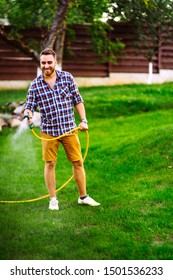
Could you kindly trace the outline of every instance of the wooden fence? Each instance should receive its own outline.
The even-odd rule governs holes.
[[[110,73],[148,73],[148,60],[147,55],[148,49],[143,46],[152,46],[153,43],[150,37],[147,41],[142,43],[141,48],[137,47],[142,42],[136,41],[135,36],[134,28],[131,24],[125,23],[113,23],[113,29],[110,33],[111,39],[121,38],[123,42],[126,46],[124,50],[124,55],[118,59],[117,63],[115,64],[108,62],[97,63],[100,59],[98,55],[94,52],[87,26],[80,26],[76,25],[75,28],[76,35],[74,39],[65,38],[65,47],[73,54],[69,56],[69,52],[64,52],[63,66],[63,70],[71,72],[76,77],[109,77]],[[6,42],[0,37],[0,80],[31,80],[35,78],[37,71],[37,65],[31,58],[22,53]],[[164,34],[155,49],[155,54],[152,58],[153,66],[153,72],[158,74],[160,69],[173,69],[173,36],[168,37]],[[39,30],[33,29],[29,29],[31,30],[24,33],[24,37],[31,37],[39,41],[41,38]]]

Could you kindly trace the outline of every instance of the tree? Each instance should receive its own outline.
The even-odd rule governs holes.
[[[68,26],[75,23],[80,24],[88,23],[90,26],[90,30],[94,47],[100,56],[106,60],[115,60],[117,55],[119,54],[119,49],[123,49],[124,44],[117,40],[113,42],[109,39],[108,34],[110,27],[110,25],[101,21],[102,16],[104,12],[107,13],[110,5],[109,0],[88,0],[86,5],[86,0],[54,0],[50,1],[46,0],[1,0],[0,7],[0,17],[5,16],[9,21],[11,25],[15,27],[10,33],[6,33],[5,29],[1,26],[0,28],[1,36],[7,41],[27,54],[30,54],[37,63],[39,63],[39,58],[38,54],[40,50],[46,47],[52,47],[57,53],[58,61],[61,65],[63,52],[65,31],[68,30]],[[35,27],[33,26],[48,28],[46,33],[41,29],[43,39],[39,47],[32,41],[26,42],[21,35],[21,31],[27,28]]]
[[[142,28],[146,24],[150,30],[150,34],[154,35],[166,22],[173,26],[173,1],[169,0],[88,0],[86,5],[86,0],[36,0],[1,0],[0,5],[0,18],[6,17],[14,28],[12,29],[10,33],[6,33],[5,29],[1,25],[0,29],[0,33],[4,40],[9,42],[33,58],[39,64],[39,59],[38,54],[41,49],[48,47],[55,49],[58,55],[58,60],[61,65],[64,43],[65,30],[68,30],[68,26],[75,23],[82,24],[86,23],[89,24],[93,43],[95,50],[107,60],[115,61],[117,56],[124,45],[118,40],[114,42],[110,40],[108,35],[111,28],[109,21],[105,22],[101,21],[103,14],[106,14],[109,20],[117,19],[121,21],[132,21],[136,26],[136,30],[138,30],[138,35],[142,38],[145,34]],[[42,34],[42,38],[41,45],[33,44],[33,41],[24,41],[21,35],[21,30],[32,27],[40,27]],[[45,27],[47,31],[45,34]]]
[[[107,51],[105,47],[107,45],[108,50],[115,53],[118,45],[111,42],[107,36],[106,30],[109,25],[102,23],[100,20],[104,11],[106,11],[109,4],[109,0],[88,0],[87,6],[85,0],[76,0],[72,1],[68,0],[54,0],[50,1],[46,0],[30,0],[28,3],[28,0],[1,0],[0,7],[1,14],[0,17],[4,15],[7,17],[11,25],[15,27],[10,33],[6,33],[4,28],[0,27],[1,36],[7,41],[27,54],[30,54],[37,63],[39,63],[39,59],[38,54],[40,50],[46,47],[50,47],[56,50],[58,57],[59,64],[61,64],[63,52],[65,31],[66,31],[68,25],[75,23],[91,23],[94,27],[89,29],[96,32],[94,37],[93,35],[93,42],[96,46],[96,50],[106,56]],[[21,36],[20,31],[34,26],[47,28],[47,32],[42,34],[42,39],[40,48],[30,42],[24,42]],[[106,44],[101,45],[101,41],[106,41]],[[118,47],[123,47],[123,44],[119,43]],[[100,40],[100,33],[102,38]]]
[[[39,58],[38,54],[40,50],[35,44],[34,48],[31,42],[24,42],[21,36],[20,31],[31,27],[41,27],[43,26],[48,28],[47,34],[42,34],[43,39],[41,43],[41,49],[48,47],[53,48],[58,37],[60,46],[63,44],[63,36],[65,24],[65,18],[69,4],[69,0],[56,0],[52,1],[42,0],[34,1],[36,0],[30,0],[28,3],[28,0],[2,0],[1,7],[0,5],[1,14],[5,14],[9,21],[11,25],[15,27],[9,34],[5,32],[3,27],[0,28],[1,35],[3,39],[7,41],[27,54],[30,54],[37,63],[39,63]]]

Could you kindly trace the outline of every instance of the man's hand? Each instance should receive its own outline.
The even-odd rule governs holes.
[[[88,124],[85,122],[81,121],[81,123],[79,125],[79,129],[84,131],[87,130],[88,130]]]
[[[28,109],[27,108],[24,112],[24,117],[27,116],[28,120],[28,124],[32,124],[32,111],[31,111]]]

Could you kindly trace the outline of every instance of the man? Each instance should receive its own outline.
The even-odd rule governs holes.
[[[83,100],[80,94],[72,76],[70,73],[56,70],[56,53],[51,49],[44,49],[40,55],[40,66],[43,73],[33,81],[28,91],[24,114],[29,116],[29,123],[32,123],[32,117],[36,108],[38,108],[41,114],[41,136],[47,139],[59,136],[71,130],[76,127],[74,115],[74,105],[81,120],[79,127],[80,130],[87,130],[88,127]],[[56,196],[56,185],[55,170],[58,148],[60,143],[63,145],[68,159],[72,164],[74,177],[77,185],[79,193],[78,204],[87,204],[91,206],[98,206],[100,204],[88,196],[86,192],[86,180],[78,134],[77,129],[75,132],[63,137],[58,140],[50,141],[42,141],[42,148],[43,160],[45,161],[44,176],[45,180],[50,196],[49,210],[59,210],[59,205]]]

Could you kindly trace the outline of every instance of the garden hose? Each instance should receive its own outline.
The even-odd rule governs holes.
[[[39,136],[38,136],[34,130],[33,124],[29,124],[30,128],[34,136],[40,140],[49,141],[56,140],[68,135],[68,134],[73,132],[77,130],[80,130],[80,127],[77,127],[57,137],[52,138],[50,139],[46,139]],[[0,203],[14,204],[21,203],[26,203],[38,201],[46,198],[50,196],[49,194],[42,196],[37,198],[25,200],[16,200],[4,201],[0,201]],[[89,135],[88,130],[85,130],[86,134],[86,145],[85,152],[83,158],[83,162],[84,162],[88,152],[89,142]],[[60,191],[62,189],[73,179],[74,175],[72,175],[62,186],[57,189],[56,188],[56,192]]]

